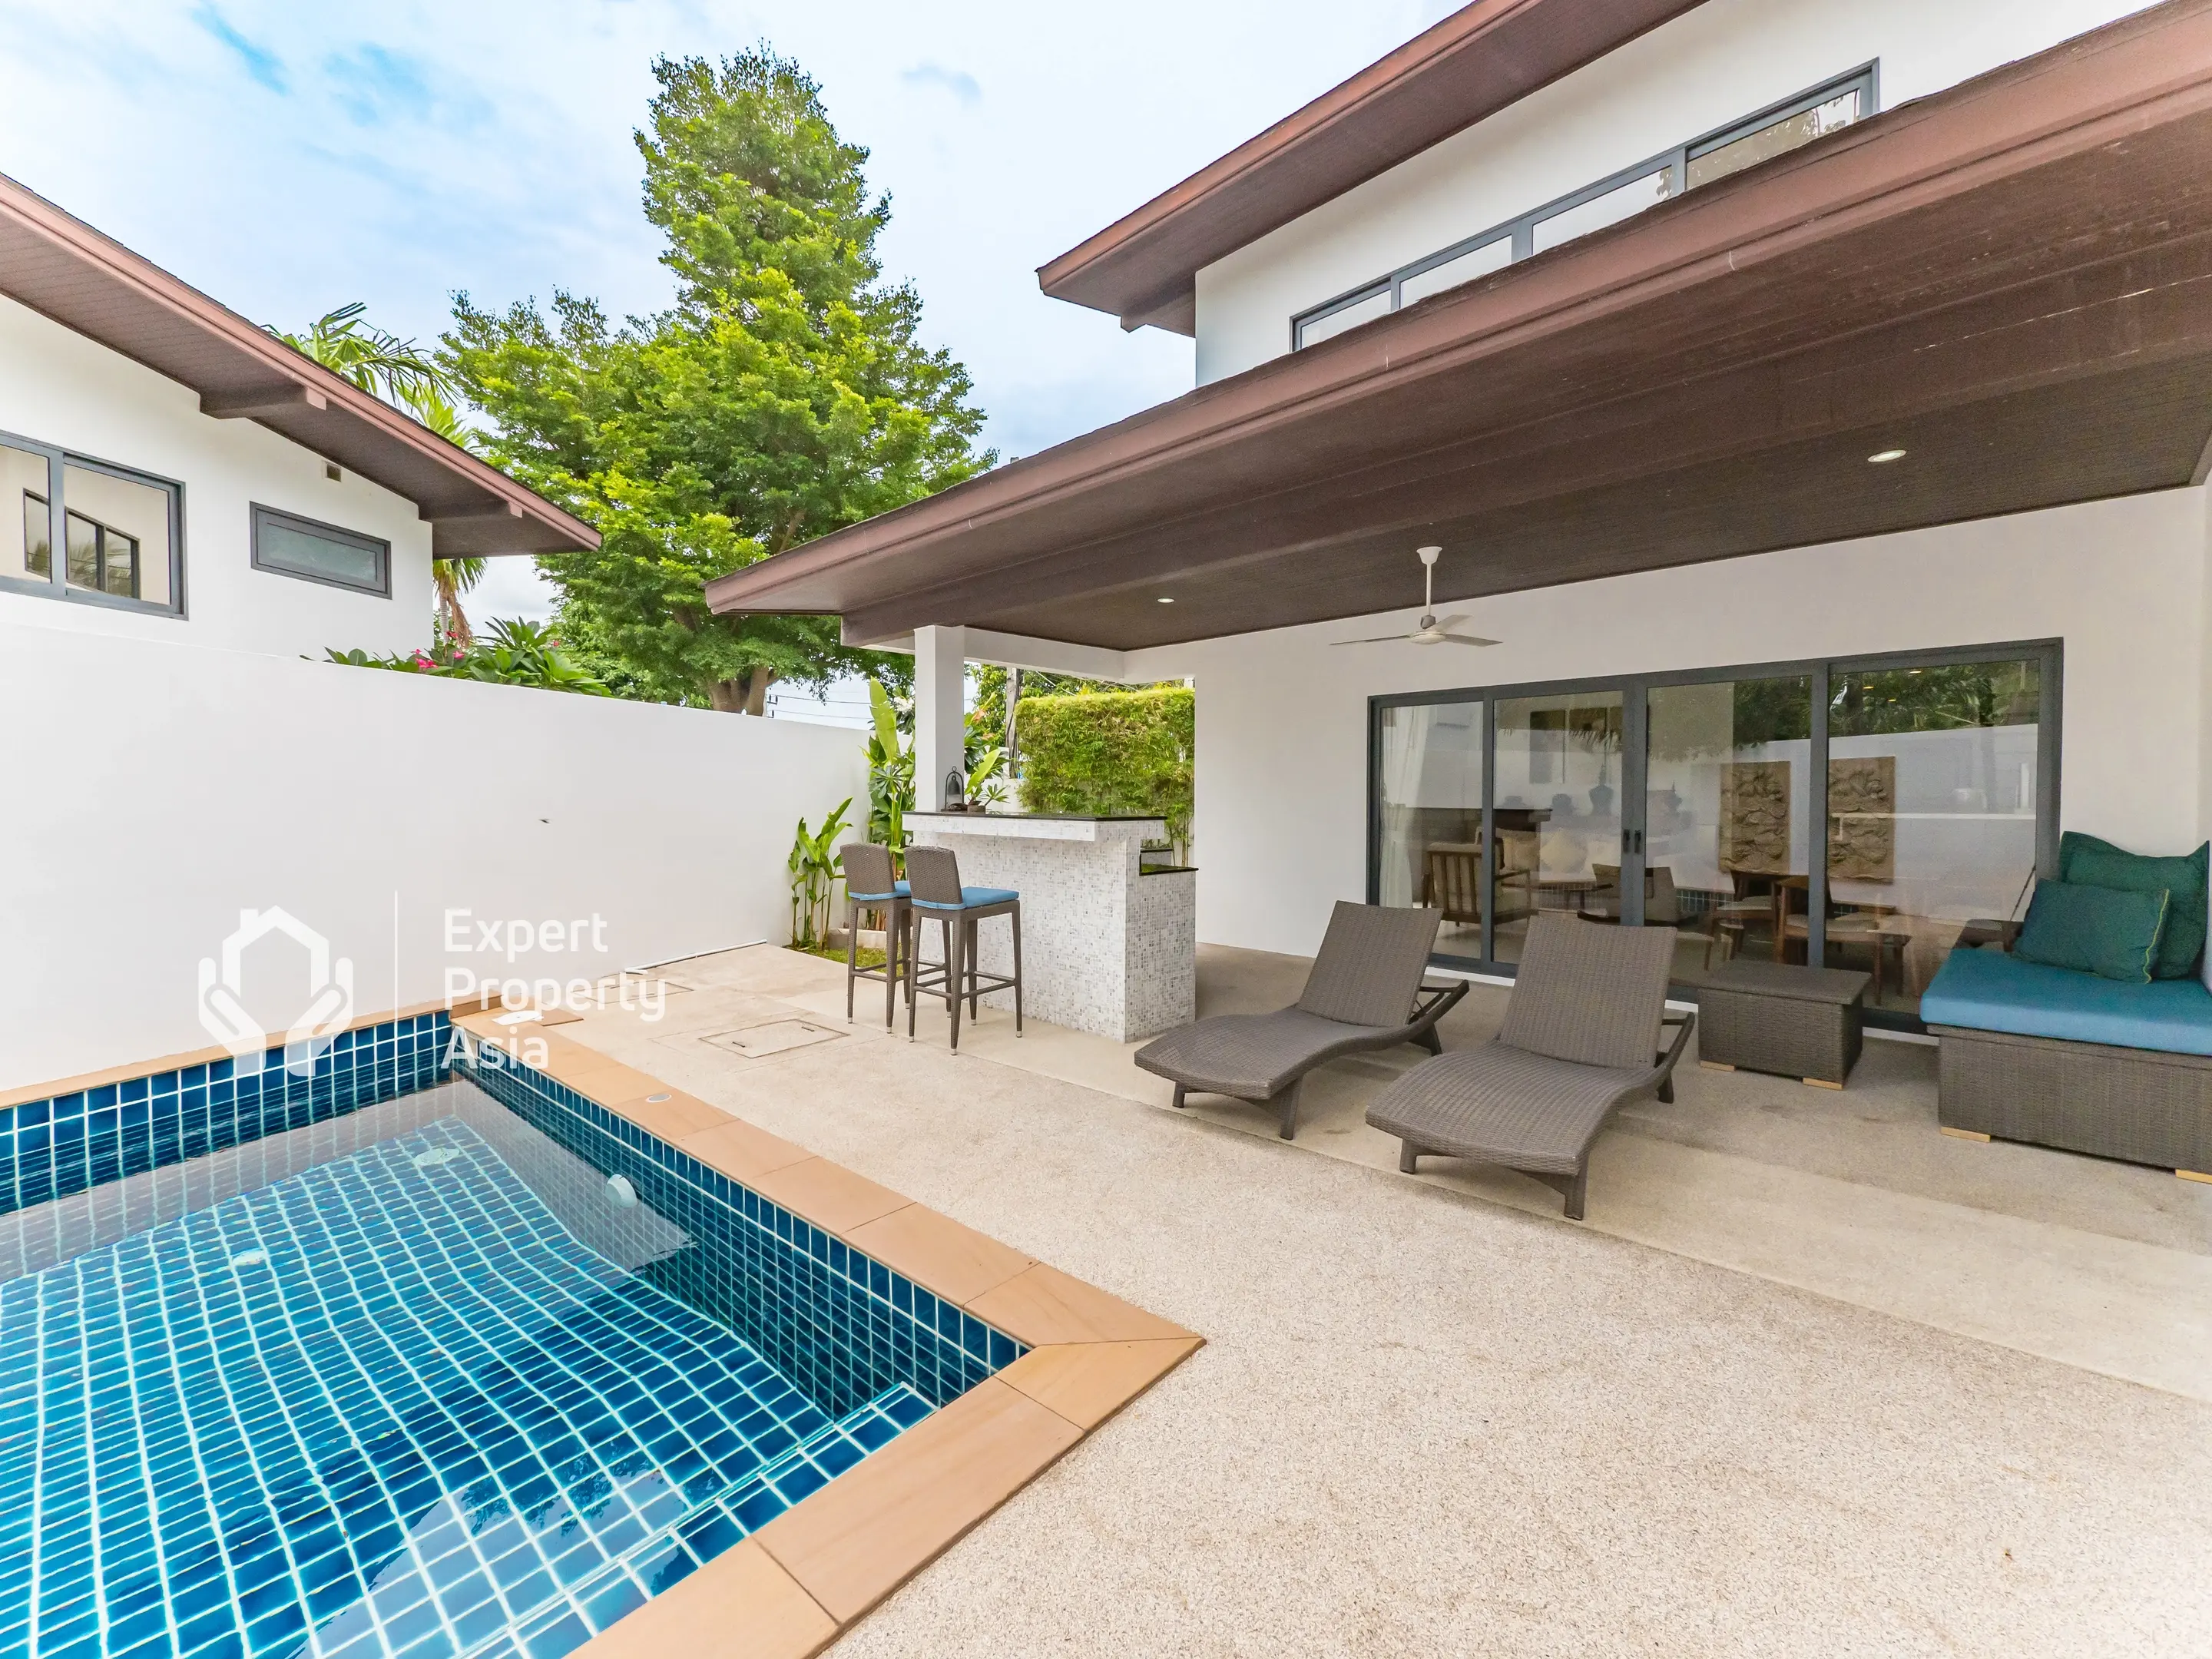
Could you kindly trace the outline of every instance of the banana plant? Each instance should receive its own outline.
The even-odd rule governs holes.
[[[915,806],[915,758],[910,743],[902,744],[896,708],[881,682],[870,678],[869,687],[872,726],[867,743],[869,797],[868,838],[889,849],[896,861],[902,857],[906,843],[904,817]]]
[[[1006,799],[1007,781],[1004,775],[1007,756],[1003,745],[994,743],[985,745],[977,751],[966,781],[967,798],[976,805],[986,808],[997,805]]]
[[[799,818],[787,866],[791,878],[793,904],[793,945],[800,950],[817,950],[826,942],[834,883],[838,874],[838,839],[846,830],[846,815],[853,803],[849,797],[825,817],[818,831],[810,831],[805,818]]]

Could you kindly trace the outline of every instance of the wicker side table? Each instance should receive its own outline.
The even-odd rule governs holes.
[[[1714,969],[1698,989],[1700,1064],[1716,1070],[1752,1069],[1798,1078],[1809,1085],[1841,1089],[1861,1054],[1865,995],[1871,980],[1867,973],[1735,959]]]

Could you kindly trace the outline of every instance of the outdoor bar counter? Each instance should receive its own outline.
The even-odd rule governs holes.
[[[913,841],[949,848],[957,854],[963,885],[1015,889],[1021,898],[1024,1015],[1123,1042],[1144,1038],[1188,1023],[1195,1018],[1195,871],[1188,868],[1140,869],[1140,850],[1146,842],[1166,838],[1162,818],[975,813],[908,813],[906,821]],[[979,963],[986,974],[1011,972],[1011,926],[993,918],[979,924]],[[924,960],[939,960],[936,926],[924,923]],[[1012,1009],[1012,993],[1000,991],[983,999],[993,1006]]]

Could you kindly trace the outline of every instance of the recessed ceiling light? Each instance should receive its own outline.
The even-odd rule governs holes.
[[[1162,596],[1158,599],[1157,602],[1163,605],[1170,605],[1176,602],[1172,597]]]
[[[1869,464],[1879,465],[1891,463],[1905,458],[1908,452],[1901,448],[1889,448],[1875,453],[1867,458]]]

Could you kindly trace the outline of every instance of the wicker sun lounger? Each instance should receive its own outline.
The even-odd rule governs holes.
[[[1686,1044],[1695,1016],[1665,1014],[1665,1000],[1677,939],[1674,929],[1599,926],[1558,915],[1539,915],[1531,924],[1506,1018],[1498,1037],[1482,1047],[1425,1060],[1389,1086],[1370,1106],[1367,1122],[1401,1139],[1400,1170],[1411,1174],[1420,1153],[1443,1154],[1515,1168],[1559,1189],[1569,1218],[1583,1218],[1589,1148],[1615,1107],[1648,1094],[1672,1100],[1672,1073]],[[1663,1024],[1680,1026],[1664,1054],[1656,1049]]]
[[[1422,983],[1443,914],[1436,908],[1391,908],[1339,902],[1297,1005],[1267,1014],[1217,1016],[1157,1038],[1135,1054],[1136,1064],[1175,1083],[1174,1106],[1182,1108],[1188,1092],[1224,1095],[1279,1109],[1282,1139],[1295,1136],[1299,1089],[1307,1073],[1340,1055],[1413,1042],[1441,1054],[1436,1021],[1467,992],[1464,981],[1430,987]]]

